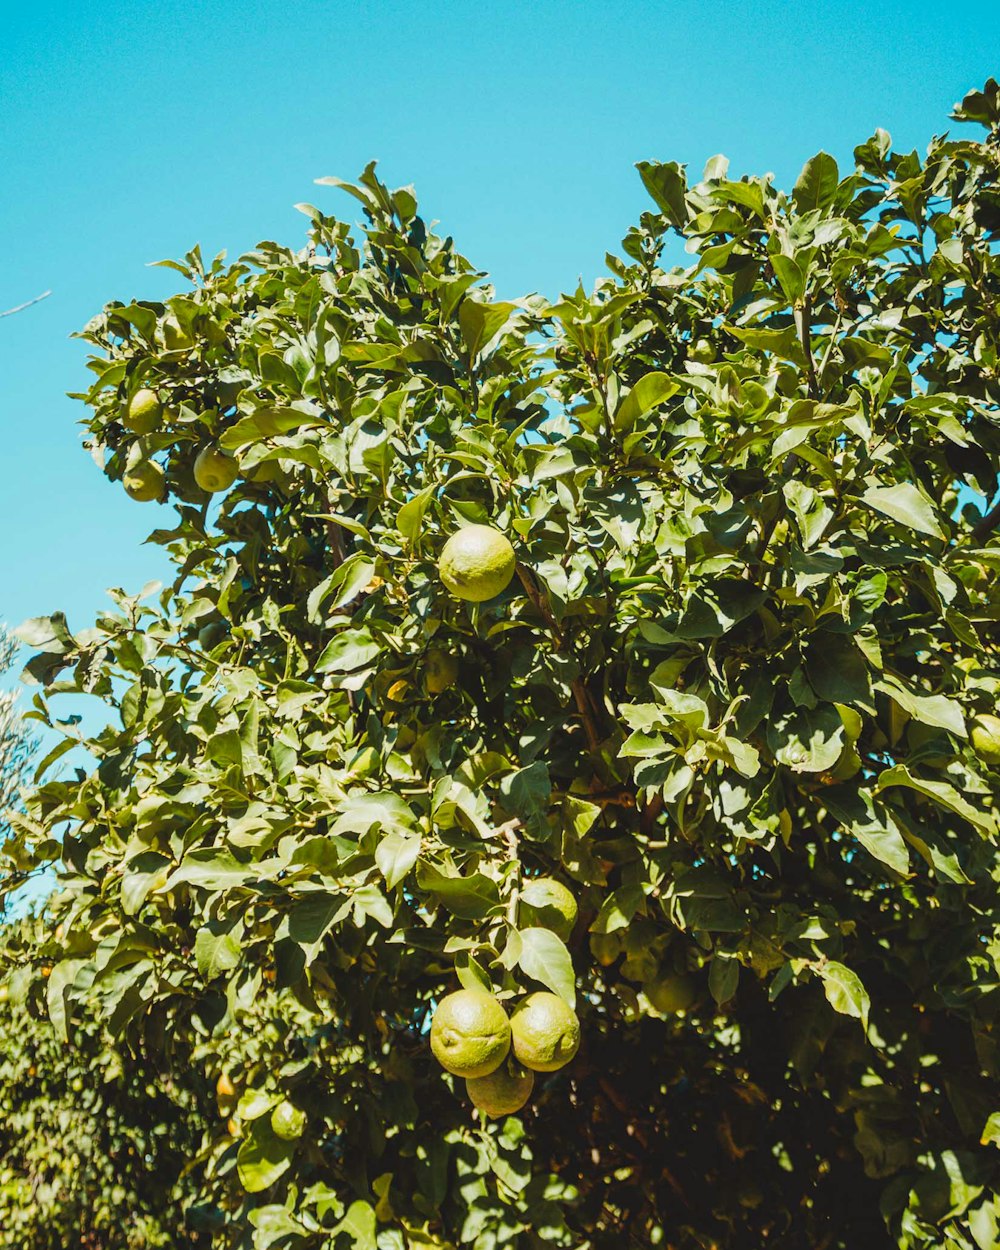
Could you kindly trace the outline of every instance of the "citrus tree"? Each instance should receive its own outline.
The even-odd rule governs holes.
[[[216,1231],[219,1246],[496,1247],[995,1246],[998,1234],[998,696],[1000,375],[1000,88],[992,80],[955,112],[983,131],[903,154],[878,130],[845,172],[824,152],[809,160],[789,194],[714,157],[699,180],[674,163],[639,164],[652,202],[593,291],[501,302],[452,242],[429,231],[410,189],[389,190],[370,167],[348,191],[365,215],[359,230],[311,205],[304,249],[265,243],[233,265],[192,252],[174,267],[187,286],[173,299],[110,304],[83,332],[94,349],[86,436],[97,465],[136,500],[169,502],[151,533],[177,569],[169,586],[129,595],[79,633],[59,613],[26,624],[37,718],[51,726],[62,691],[92,694],[112,715],[87,742],[94,770],[40,783],[5,852],[15,870],[58,861],[64,946],[46,989],[58,1012],[95,1011],[114,1034],[158,1039],[166,1055],[190,1033],[218,1057],[241,1028],[255,1052],[242,1087],[226,1074],[218,1093],[239,1118],[204,1176],[208,1191],[236,1172],[242,1197]]]

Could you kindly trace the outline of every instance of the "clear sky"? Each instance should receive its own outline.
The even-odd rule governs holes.
[[[305,199],[352,218],[355,201],[311,181],[321,175],[355,176],[371,157],[391,184],[415,183],[425,216],[437,219],[478,266],[491,271],[503,296],[591,283],[647,202],[633,163],[639,159],[682,160],[699,174],[708,156],[725,151],[735,173],[772,171],[787,186],[806,158],[822,147],[849,165],[852,147],[881,125],[908,148],[945,129],[952,102],[1000,70],[1000,4],[979,0],[953,6],[916,0],[713,0],[439,3],[243,2],[40,0],[33,4],[0,4],[0,310],[52,288],[46,302],[0,322],[0,404],[5,472],[0,501],[0,621],[65,609],[74,628],[90,624],[109,584],[136,589],[163,569],[158,551],[140,544],[155,523],[157,505],[136,505],[105,480],[80,447],[77,405],[64,396],[85,380],[83,346],[68,337],[109,299],[155,298],[173,293],[180,276],[145,266],[200,242],[206,255],[225,248],[233,258],[263,237],[299,244],[307,222],[291,205]]]

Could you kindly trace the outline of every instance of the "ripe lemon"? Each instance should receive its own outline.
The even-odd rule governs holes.
[[[521,920],[526,927],[542,927],[552,931],[565,941],[569,938],[576,922],[578,911],[576,899],[570,890],[561,882],[553,878],[534,878],[525,882],[521,891]]]
[[[230,487],[238,475],[238,464],[235,458],[216,448],[206,447],[197,456],[194,466],[194,478],[200,489],[209,493],[224,491]]]
[[[562,1068],[576,1055],[580,1042],[580,1024],[575,1012],[558,996],[549,992],[535,992],[523,999],[511,1017],[512,1042],[514,1054],[523,1066],[534,1071],[550,1072]]]
[[[302,1136],[306,1123],[305,1113],[288,1100],[284,1099],[272,1110],[270,1122],[272,1130],[278,1138],[287,1141],[295,1140]]]
[[[424,682],[427,693],[433,695],[439,694],[454,685],[458,676],[459,667],[457,658],[453,654],[437,649],[432,649],[427,653],[424,663]]]
[[[697,996],[696,985],[692,979],[684,975],[670,974],[655,980],[647,981],[642,988],[651,1005],[659,1012],[663,1014],[687,1012],[693,1004]]]
[[[151,460],[144,460],[126,470],[122,477],[122,481],[127,494],[134,500],[142,502],[157,500],[163,497],[165,485],[165,475],[159,464]]]
[[[972,744],[978,754],[984,761],[992,766],[1000,765],[1000,717],[985,713],[975,717],[972,723],[970,735]]]
[[[485,1076],[466,1080],[466,1087],[470,1098],[476,1108],[493,1119],[516,1113],[526,1104],[534,1086],[534,1073],[504,1062],[496,1071]]]
[[[230,1076],[227,1072],[222,1072],[218,1078],[216,1084],[216,1092],[218,1097],[234,1097],[236,1093],[236,1088]]]
[[[484,602],[497,596],[508,586],[514,575],[516,559],[513,547],[501,532],[491,527],[482,525],[470,525],[459,530],[448,539],[441,554],[438,567],[441,580],[447,590],[457,598],[472,602]]]
[[[151,434],[160,424],[163,409],[160,399],[156,392],[147,387],[135,392],[122,419],[122,423],[131,431],[140,435]]]
[[[498,1068],[508,1053],[511,1042],[511,1025],[503,1008],[493,996],[483,991],[461,990],[445,996],[437,1006],[431,1025],[430,1042],[433,1055],[446,1070],[459,1077],[474,1078],[490,1074]]]

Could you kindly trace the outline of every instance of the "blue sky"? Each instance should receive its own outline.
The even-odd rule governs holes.
[[[156,505],[136,505],[105,480],[79,445],[77,405],[64,396],[85,380],[83,346],[68,337],[110,298],[154,298],[172,293],[179,275],[145,266],[199,242],[207,255],[226,248],[232,258],[264,237],[299,243],[307,222],[291,206],[304,199],[353,218],[354,201],[311,181],[329,173],[351,178],[373,157],[391,184],[415,183],[425,216],[437,219],[479,267],[491,270],[502,297],[591,283],[647,201],[632,163],[641,159],[679,159],[698,172],[713,153],[727,153],[733,173],[770,171],[789,185],[806,158],[822,147],[849,165],[852,147],[882,125],[900,146],[920,146],[945,127],[951,103],[1000,68],[1000,5],[970,1],[957,10],[920,0],[802,4],[791,0],[534,3],[219,3],[95,4],[85,0],[46,0],[2,9],[0,73],[0,309],[52,288],[46,302],[0,323],[0,403],[6,470],[0,501],[0,621],[65,609],[74,628],[90,624],[109,584],[135,589],[163,571],[162,556],[141,541],[156,522]]]

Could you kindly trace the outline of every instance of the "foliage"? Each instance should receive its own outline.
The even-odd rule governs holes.
[[[149,1250],[155,1247],[205,1246],[210,1243],[193,1229],[183,1242],[176,1240],[182,1225],[183,1170],[200,1144],[205,1115],[199,1108],[199,1091],[181,1066],[176,1074],[165,1072],[153,1046],[145,1056],[132,1055],[91,1025],[73,1028],[72,1046],[60,1036],[50,1020],[18,1000],[26,979],[15,972],[11,996],[5,983],[0,1010],[0,1246],[5,1250]],[[45,919],[35,918],[4,926],[5,958],[17,969],[19,959],[38,957],[54,944]],[[202,1089],[200,1102],[208,1104],[207,1090]]]
[[[7,851],[15,867],[60,860],[66,950],[48,985],[58,1011],[96,1009],[115,1035],[203,1037],[210,1052],[242,1027],[257,1056],[235,1157],[244,1197],[215,1235],[218,1246],[399,1248],[425,1246],[994,1246],[999,1217],[997,775],[969,745],[968,722],[997,706],[998,509],[975,503],[997,492],[1000,88],[992,81],[956,114],[987,127],[986,139],[935,137],[925,155],[894,152],[884,130],[858,147],[850,173],[820,152],[786,195],[765,178],[732,179],[719,156],[693,185],[677,164],[639,164],[653,202],[593,292],[501,302],[449,240],[430,233],[408,188],[390,192],[369,168],[350,192],[366,214],[360,233],[309,205],[310,244],[299,252],[268,242],[238,262],[169,261],[190,287],[170,300],[110,304],[83,333],[96,350],[87,431],[93,456],[114,482],[155,460],[175,508],[152,534],[177,566],[170,586],[117,600],[90,630],[72,633],[60,614],[27,623],[37,718],[50,725],[61,691],[87,691],[115,711],[89,743],[96,769],[39,785]],[[457,985],[491,987],[510,1012],[523,995],[546,988],[576,1005],[583,1029],[580,1056],[537,1084],[523,1114],[484,1126],[429,1055],[425,1032],[434,1003]],[[468,522],[500,528],[515,546],[518,573],[502,597],[474,606],[449,597],[436,569],[446,539]],[[520,892],[539,876],[571,886],[580,912],[569,941],[521,916]],[[239,459],[234,486],[210,499],[193,479],[194,459],[210,445]],[[698,995],[687,1013],[659,1012],[644,992],[680,973],[692,976]],[[121,419],[138,389],[155,388],[165,407],[159,429],[137,436]],[[278,1138],[268,1114],[286,1096],[309,1116],[302,1139]],[[455,657],[458,680],[432,692],[423,674],[429,650]],[[274,976],[279,1007],[268,1031],[251,1028]],[[694,264],[667,263],[680,239]]]

